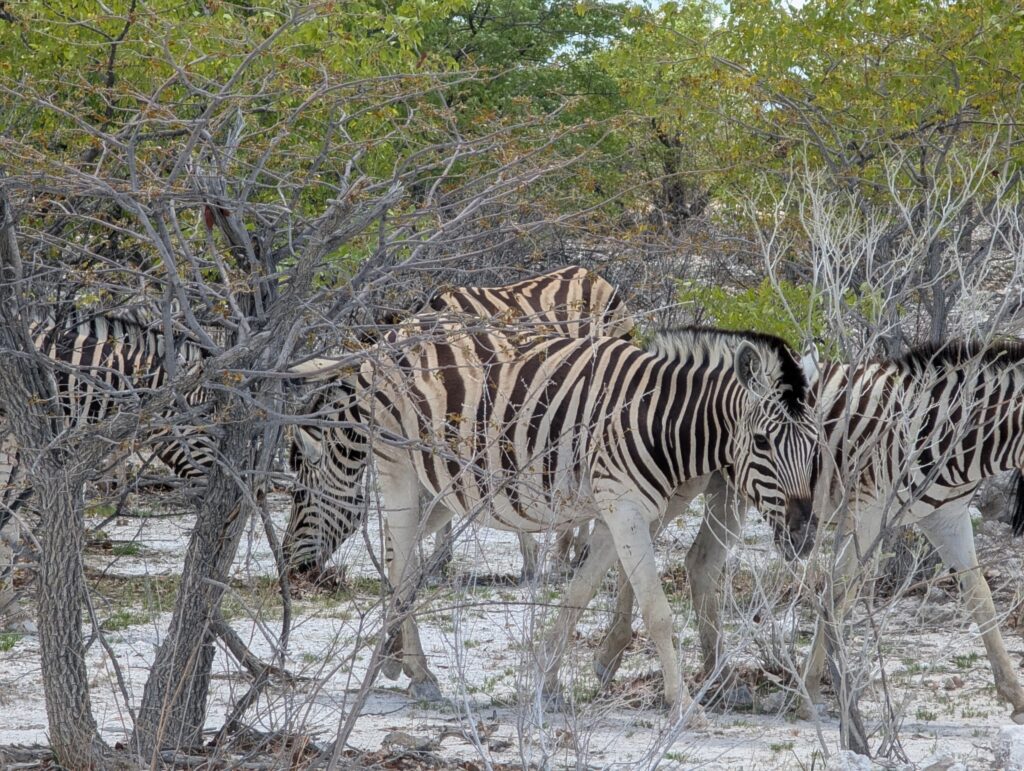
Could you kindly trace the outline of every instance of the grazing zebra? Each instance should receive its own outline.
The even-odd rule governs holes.
[[[886,526],[916,523],[953,573],[957,574],[972,616],[981,631],[999,695],[1013,706],[1012,720],[1024,724],[1024,693],[1002,639],[990,590],[977,558],[968,505],[980,481],[999,472],[1024,468],[1024,344],[1016,342],[988,344],[959,342],[921,347],[899,358],[856,365],[824,364],[813,396],[823,420],[824,442],[831,456],[831,476],[819,483],[819,491],[830,500],[820,511],[847,510],[841,528],[837,575],[845,584]],[[746,507],[728,506],[728,482],[717,473],[706,480],[710,513],[685,559],[707,672],[722,663],[718,594],[729,544],[741,531]],[[632,593],[622,580],[615,621],[594,662],[601,679],[610,679],[629,640]],[[805,678],[812,704],[820,701],[825,655],[823,629],[819,628]],[[1013,525],[1018,535],[1024,528],[1024,477],[1019,477]],[[839,601],[843,586],[833,586],[832,607]],[[687,492],[701,492],[697,485]]]
[[[175,367],[191,367],[205,355],[197,345],[181,340],[173,340],[173,350],[167,351],[165,334],[138,319],[99,315],[75,315],[63,320],[47,319],[33,323],[31,331],[36,348],[53,360],[59,407],[70,427],[98,420],[118,410],[125,400],[137,398],[149,390],[159,388],[169,380],[168,354]],[[18,539],[17,529],[9,523],[15,510],[27,497],[28,491],[18,488],[18,447],[0,409],[0,613],[11,600],[10,574],[13,568],[13,548]],[[159,429],[150,436],[156,441],[154,454],[180,477],[194,479],[204,475],[215,458],[210,438],[197,428],[188,427],[180,430]],[[191,409],[199,407],[205,396],[202,388],[184,397],[183,406]]]
[[[438,318],[421,322],[416,335],[392,333],[336,391],[339,427],[325,429],[320,445],[343,467],[351,450],[359,460],[371,447],[390,544],[389,576],[399,610],[410,610],[418,576],[416,542],[454,517],[475,517],[481,524],[514,532],[564,530],[595,519],[596,525],[588,556],[571,581],[558,620],[546,644],[545,692],[557,695],[559,657],[578,618],[617,556],[640,599],[644,622],[656,645],[665,676],[665,700],[687,709],[691,701],[681,677],[672,637],[671,611],[660,582],[649,531],[682,483],[729,465],[734,482],[796,539],[801,538],[810,513],[818,435],[804,404],[808,384],[796,356],[780,339],[764,335],[688,329],[659,333],[645,352],[621,340],[552,338],[519,342],[498,333],[472,335],[463,325]],[[427,666],[412,613],[401,620],[402,664],[417,697],[439,698],[437,681]],[[319,466],[308,469],[307,485],[319,506],[330,506],[358,494],[334,487],[341,475],[315,479]],[[421,511],[423,492],[431,504]]]
[[[513,333],[540,336],[553,334],[574,338],[601,336],[630,340],[634,329],[633,319],[615,287],[597,274],[582,267],[572,266],[548,272],[513,284],[494,287],[458,287],[439,292],[428,302],[417,317],[432,313],[463,314],[477,326],[482,319]],[[322,430],[315,425],[296,428],[289,455],[290,464],[296,475],[292,512],[284,545],[286,559],[293,573],[305,574],[318,572],[338,547],[360,526],[364,508],[362,497],[354,492],[363,473],[365,454],[350,450],[345,459],[332,468],[338,476],[336,483],[326,482],[328,490],[313,492],[308,489],[309,464],[336,463],[322,449]],[[524,562],[523,575],[530,578],[536,570],[537,546],[531,535],[520,533],[520,542]],[[331,396],[318,391],[303,408],[304,414],[317,414],[324,409]],[[328,507],[321,505],[332,488],[344,490]],[[318,478],[331,475],[329,469],[316,472]],[[350,444],[359,441],[357,433],[349,437]],[[567,542],[572,533],[564,535]]]

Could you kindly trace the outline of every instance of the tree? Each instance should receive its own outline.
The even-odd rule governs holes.
[[[298,356],[356,341],[359,331],[337,326],[402,289],[399,274],[438,270],[441,255],[487,231],[495,248],[547,225],[546,214],[558,210],[589,132],[562,120],[564,99],[547,94],[539,107],[487,118],[488,105],[464,126],[451,105],[502,74],[454,69],[447,52],[426,48],[424,30],[451,17],[460,3],[423,5],[410,17],[373,4],[293,12],[285,2],[254,9],[240,2],[200,8],[126,4],[97,14],[69,3],[24,4],[4,31],[1,89],[14,106],[7,116],[5,203],[6,262],[21,280],[6,286],[16,309],[44,307],[58,299],[98,311],[128,302],[154,305],[169,325],[199,342],[208,352],[204,362],[113,417],[68,434],[49,422],[15,424],[23,446],[44,447],[56,458],[71,453],[90,459],[71,480],[61,502],[37,499],[44,523],[62,522],[44,546],[41,596],[56,609],[40,632],[55,644],[45,666],[54,749],[60,762],[73,767],[103,766],[108,749],[100,741],[89,709],[80,620],[83,486],[118,441],[132,437],[189,389],[204,388],[219,450],[197,512],[170,627],[159,649],[137,714],[130,748],[148,762],[165,750],[201,746],[218,607],[245,522],[258,511],[278,436],[289,419],[281,378]],[[12,415],[32,416],[33,394],[9,381],[4,392]],[[14,316],[3,347],[29,355],[32,346]],[[35,464],[33,487],[57,491],[55,462]],[[42,384],[54,363],[32,355]],[[531,185],[553,191],[546,201],[531,201]],[[59,571],[76,580],[50,581]]]

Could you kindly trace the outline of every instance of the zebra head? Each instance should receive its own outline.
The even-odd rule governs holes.
[[[813,495],[819,459],[819,434],[813,417],[805,402],[814,371],[808,360],[801,361],[781,340],[760,336],[754,340],[743,340],[735,350],[735,369],[741,402],[739,416],[733,432],[733,482],[770,520],[782,548],[790,557],[806,552],[813,540],[809,537]]]
[[[364,508],[362,477],[367,457],[367,439],[351,428],[351,422],[360,420],[358,410],[352,399],[353,390],[346,382],[338,381],[328,393],[316,392],[302,410],[308,415],[323,415],[342,423],[324,428],[316,425],[294,426],[288,462],[295,475],[292,492],[292,507],[288,530],[284,543],[285,556],[289,571],[296,574],[308,574],[319,570],[336,549],[358,530],[363,518]]]

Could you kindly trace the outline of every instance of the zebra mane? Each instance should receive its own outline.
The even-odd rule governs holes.
[[[962,340],[923,344],[892,360],[900,368],[911,373],[935,373],[959,368],[969,364],[994,365],[1000,369],[1024,363],[1024,341],[1016,339],[1007,339],[987,342],[974,339]]]
[[[754,344],[768,359],[770,372],[773,360],[777,365],[776,378],[783,402],[790,414],[795,417],[803,416],[806,408],[805,402],[808,394],[808,384],[796,352],[782,339],[773,335],[751,331],[734,331],[708,327],[684,326],[657,330],[644,349],[651,353],[672,360],[701,357],[710,360],[731,360],[739,344],[744,341]]]

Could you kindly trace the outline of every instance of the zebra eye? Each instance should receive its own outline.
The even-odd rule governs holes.
[[[760,434],[754,434],[753,441],[756,449],[760,451],[766,452],[771,449],[771,443],[767,436],[759,433]]]

